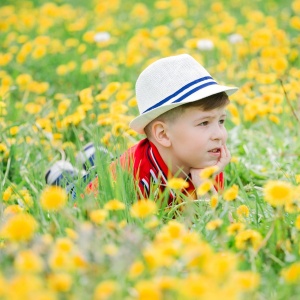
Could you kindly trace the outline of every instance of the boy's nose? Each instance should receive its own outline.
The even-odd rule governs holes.
[[[220,126],[215,126],[215,127],[212,133],[211,138],[213,140],[225,140],[227,135],[226,133],[226,129],[224,128],[220,128]]]

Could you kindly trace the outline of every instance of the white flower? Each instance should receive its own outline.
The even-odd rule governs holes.
[[[237,34],[231,34],[228,38],[229,42],[232,44],[234,44],[239,43],[243,41],[243,36],[240,36],[242,35],[235,33]]]
[[[214,48],[214,44],[211,40],[207,39],[201,39],[199,40],[198,40],[197,44],[197,48],[200,50],[209,51],[213,49]]]
[[[108,32],[99,32],[95,34],[94,39],[95,42],[104,42],[109,40],[111,36],[110,35]]]

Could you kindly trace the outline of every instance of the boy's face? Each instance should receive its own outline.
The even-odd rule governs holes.
[[[221,146],[225,144],[227,139],[227,132],[224,125],[225,119],[226,118],[225,107],[218,108],[208,111],[204,111],[200,108],[190,107],[185,110],[178,118],[171,122],[166,122],[168,135],[171,142],[170,153],[170,161],[166,164],[172,163],[172,169],[182,168],[182,170],[188,173],[191,168],[203,168],[214,165],[216,164],[220,157],[221,151]]]

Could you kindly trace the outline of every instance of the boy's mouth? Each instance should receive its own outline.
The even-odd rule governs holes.
[[[216,153],[220,153],[221,152],[221,148],[215,148],[210,150],[207,152]]]

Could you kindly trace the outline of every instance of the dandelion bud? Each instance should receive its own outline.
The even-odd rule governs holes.
[[[199,39],[197,43],[197,47],[199,50],[208,51],[212,50],[214,48],[214,44],[211,40],[207,39]]]

